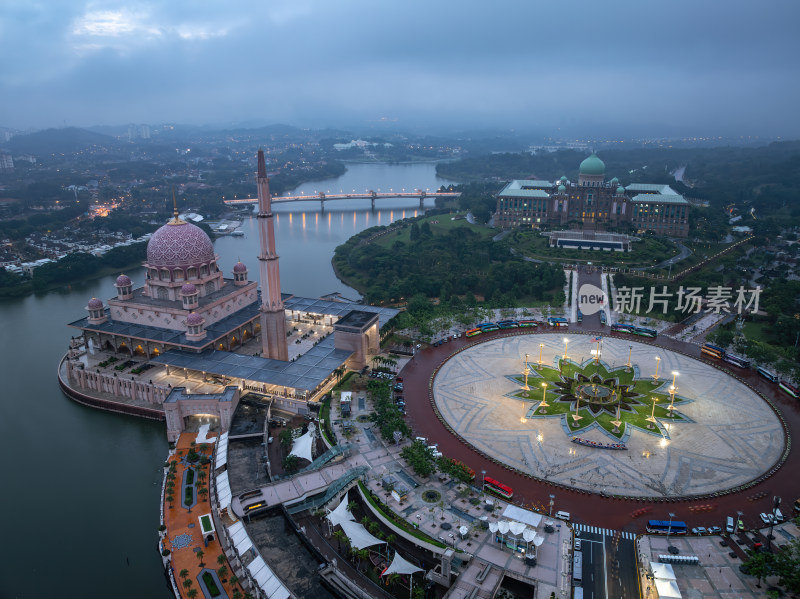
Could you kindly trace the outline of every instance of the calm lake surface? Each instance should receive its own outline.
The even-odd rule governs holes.
[[[56,378],[56,368],[76,330],[65,325],[86,315],[85,306],[93,295],[104,300],[115,294],[115,275],[41,295],[0,303],[0,381],[0,433],[2,437],[4,482],[0,499],[4,521],[0,558],[0,598],[39,598],[51,596],[110,596],[133,599],[171,597],[162,573],[160,557],[156,551],[161,470],[168,449],[164,424],[98,411],[72,402],[61,393]],[[318,201],[274,205],[282,291],[312,297],[338,291],[354,299],[358,294],[335,278],[330,262],[334,248],[362,229],[419,214],[419,201],[415,199],[378,200],[372,212],[369,200],[327,201],[323,212]],[[304,184],[292,194],[347,191],[435,189],[450,182],[436,177],[434,164],[393,165],[354,164],[338,179]],[[248,266],[250,278],[257,277],[258,238],[255,217],[243,222],[244,237],[222,237],[214,242],[227,278],[238,258]],[[143,268],[126,271],[137,287],[143,284]]]

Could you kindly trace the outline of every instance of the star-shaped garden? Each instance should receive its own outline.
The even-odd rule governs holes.
[[[581,364],[560,358],[557,368],[528,364],[527,391],[525,374],[508,377],[521,385],[522,390],[509,394],[514,398],[532,402],[526,418],[561,418],[570,437],[596,427],[615,440],[627,439],[634,429],[669,438],[669,430],[663,424],[687,423],[691,420],[680,413],[679,407],[691,401],[677,394],[677,389],[666,379],[636,377],[638,368],[621,367],[610,369],[601,360],[591,359]]]

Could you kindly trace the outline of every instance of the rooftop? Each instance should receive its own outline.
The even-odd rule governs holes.
[[[542,198],[548,198],[551,196],[541,188],[551,188],[555,185],[551,182],[536,180],[513,180],[499,193],[499,197],[519,197]]]
[[[690,203],[682,196],[674,193],[672,194],[651,194],[637,194],[632,198],[631,202],[652,203],[677,204],[683,204],[687,205]]]
[[[375,313],[358,310],[351,310],[335,324],[337,328],[341,326],[350,327],[358,329],[362,329],[369,324],[375,319],[376,315]]]
[[[629,185],[625,188],[627,191],[634,192],[655,193],[665,195],[679,195],[669,185],[661,184],[633,183]]]

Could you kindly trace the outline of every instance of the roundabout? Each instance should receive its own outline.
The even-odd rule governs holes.
[[[770,406],[749,386],[696,359],[655,346],[614,338],[604,339],[601,354],[589,336],[571,336],[567,358],[562,334],[538,334],[499,337],[458,352],[441,365],[432,382],[434,406],[454,434],[478,451],[523,474],[558,485],[601,494],[648,498],[672,498],[723,493],[757,480],[780,460],[786,441],[782,423]],[[620,441],[628,451],[600,451],[611,446],[616,449]],[[530,360],[541,353],[542,364]],[[627,361],[629,353],[634,356],[629,367]]]

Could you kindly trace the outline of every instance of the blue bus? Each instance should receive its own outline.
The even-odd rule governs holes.
[[[547,320],[549,326],[554,327],[568,327],[569,323],[566,318],[558,317],[549,317]]]
[[[652,338],[656,338],[658,334],[656,330],[648,328],[642,327],[635,327],[633,331],[634,335],[642,336]]]
[[[705,343],[701,348],[701,353],[720,359],[724,358],[726,352],[723,348],[710,343]]]
[[[629,334],[633,334],[635,327],[632,325],[617,323],[611,324],[611,331],[613,332]]]
[[[686,523],[681,521],[674,521],[648,520],[646,528],[647,532],[653,534],[687,534],[688,530]]]

